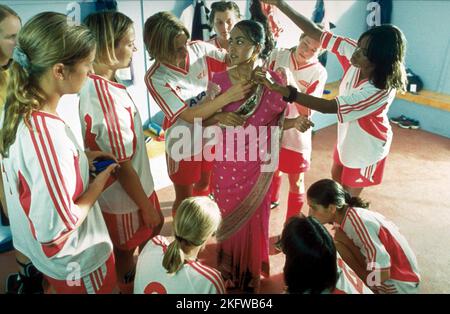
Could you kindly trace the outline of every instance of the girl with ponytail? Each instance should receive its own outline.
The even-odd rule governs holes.
[[[378,213],[368,210],[368,203],[357,197],[352,197],[338,182],[328,179],[323,179],[312,184],[306,193],[309,207],[309,215],[314,217],[323,224],[334,224],[336,232],[334,238],[337,250],[343,259],[375,293],[417,293],[420,280],[416,258],[414,253],[407,241],[394,224]]]
[[[148,242],[138,258],[134,290],[135,294],[150,294],[154,293],[169,294],[220,294],[225,293],[224,283],[219,272],[197,261],[197,255],[217,230],[221,221],[220,211],[216,203],[207,197],[192,197],[184,200],[176,211],[173,224],[174,240],[170,243],[163,236],[157,236]]]
[[[95,39],[85,26],[70,26],[65,15],[52,12],[43,12],[31,18],[20,31],[14,51],[11,67],[11,78],[4,113],[4,121],[0,136],[0,152],[2,156],[2,167],[11,227],[15,248],[29,258],[36,268],[43,273],[53,291],[59,293],[111,293],[115,285],[114,260],[112,256],[112,245],[98,205],[96,201],[117,165],[113,164],[90,181],[89,172],[90,163],[96,158],[115,158],[109,154],[90,152],[86,155],[69,128],[58,116],[57,109],[60,98],[65,94],[78,93],[92,68],[95,52]],[[78,265],[74,273],[73,265]]]

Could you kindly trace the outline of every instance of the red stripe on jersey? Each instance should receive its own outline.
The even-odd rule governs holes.
[[[104,81],[100,81],[101,91],[104,97],[105,105],[105,106],[107,110],[107,114],[105,118],[110,120],[111,130],[112,128],[112,134],[115,141],[116,147],[116,149],[118,153],[118,159],[121,160],[125,159],[120,149],[121,148],[119,144],[120,140],[119,140],[118,136],[120,133],[120,127],[114,115],[115,111],[114,107],[114,103],[110,103],[110,99],[109,101],[108,96],[107,86],[105,82]]]
[[[58,244],[45,245],[41,245],[42,250],[47,257],[50,258],[54,256],[61,251],[68,239],[67,237],[65,240]],[[68,232],[64,233],[59,237],[66,235],[65,234]]]
[[[219,293],[222,294],[226,293],[225,292],[225,285],[223,281],[222,277],[220,273],[214,269],[202,264],[203,263],[196,262],[196,264],[206,272],[207,272],[212,276],[213,276],[216,281],[219,285],[221,289]]]
[[[313,63],[309,63],[298,67],[296,70],[302,70],[315,65],[319,62],[311,62]]]
[[[367,256],[366,258],[368,262],[366,263],[369,263],[373,261],[373,252],[372,248],[369,243],[368,245],[368,240],[360,229],[360,227],[355,220],[355,219],[350,208],[347,212],[348,212],[348,219],[357,235],[363,244],[365,251],[366,249]]]
[[[189,61],[190,63],[189,50],[188,52],[185,59],[185,68],[180,68],[167,63],[163,63],[165,66],[174,71],[181,73],[185,75],[188,74],[189,70]],[[194,43],[189,43],[192,44]]]
[[[160,96],[157,94],[152,82],[151,77],[160,66],[160,64],[156,62],[148,71],[145,76],[144,80],[146,84],[148,90],[152,96],[166,116],[168,116],[168,112],[172,113],[169,107],[165,107],[166,105]]]
[[[46,169],[45,165],[47,165],[49,169],[49,172],[52,172],[52,167],[47,159],[44,161],[45,156],[43,156],[38,144],[38,140],[36,138],[35,132],[32,130],[30,130],[30,135],[34,148],[36,152],[41,169],[49,194],[56,209],[59,215],[68,230],[73,229],[73,226],[66,218],[63,213],[63,209],[60,206],[54,189],[51,185],[50,180],[50,176]],[[37,121],[35,116],[33,116],[33,121],[38,134],[42,137],[42,132],[39,131],[40,129]],[[43,146],[41,150],[45,150],[45,146]],[[55,188],[59,187],[55,183]]]
[[[83,192],[84,188],[83,187],[83,181],[81,176],[81,172],[79,164],[79,156],[74,156],[74,166],[76,178],[76,183],[75,190],[72,196],[72,200],[74,203]]]
[[[20,171],[18,173],[18,178],[19,184],[18,188],[19,192],[19,201],[23,210],[24,210],[26,216],[29,223],[32,234],[35,239],[36,239],[36,234],[34,226],[31,221],[29,217],[29,214],[31,206],[31,191],[28,184]]]
[[[380,227],[379,236],[380,240],[386,249],[389,254],[391,258],[390,278],[396,280],[410,282],[419,282],[420,280],[416,273],[413,270],[408,258],[405,253],[402,247],[395,237],[391,234],[389,230],[384,227]]]
[[[338,49],[344,38],[340,37],[337,37],[335,42],[331,50],[336,56],[342,67],[344,71],[344,73],[343,77],[345,77],[346,74],[348,69],[350,68],[351,64],[347,57],[339,53]]]
[[[351,45],[355,47],[357,47],[357,42],[349,38],[343,37],[343,40],[350,44]]]
[[[110,84],[114,86],[119,88],[127,90],[126,89],[126,87],[122,84],[115,82],[110,81],[98,75],[92,74],[88,76],[93,79],[97,79],[103,81],[108,84]]]
[[[120,147],[122,150],[123,158],[125,159],[127,158],[126,153],[125,147],[124,147],[122,135],[121,128],[118,117],[115,105],[115,103],[109,90],[109,86],[106,84],[105,83],[106,88],[106,92],[109,98],[110,103],[112,107],[111,113],[115,120],[115,123],[117,127],[118,136],[119,140]]]
[[[86,114],[84,118],[86,129],[84,138],[86,147],[93,151],[100,151],[100,149],[96,142],[96,134],[92,133],[92,118],[90,115]]]
[[[109,140],[111,145],[112,153],[113,155],[118,156],[118,152],[116,152],[116,150],[113,139],[113,134],[109,119],[107,117],[107,109],[103,101],[102,93],[100,92],[99,81],[94,79],[94,83],[97,94],[103,113],[107,127]]]
[[[388,136],[387,132],[388,128],[383,122],[384,119],[381,115],[387,106],[387,102],[384,105],[374,112],[367,116],[361,118],[357,120],[358,124],[364,131],[373,136],[383,141],[387,141]]]
[[[368,253],[368,264],[372,263],[376,263],[376,250],[372,240],[368,232],[366,227],[357,213],[353,208],[349,208],[350,214],[350,220],[353,220],[355,230],[359,230],[359,235],[362,241],[366,246],[366,250],[371,252],[372,253]],[[371,267],[372,271],[374,269],[374,265],[372,265]]]
[[[330,41],[333,36],[332,33],[328,32],[324,32],[323,31],[321,40],[322,44],[322,48],[325,49],[327,48]]]
[[[51,137],[50,133],[48,130],[47,125],[44,118],[41,118],[45,134],[47,139],[51,154],[57,174],[58,178],[62,185],[58,190],[61,194],[61,201],[65,197],[64,209],[66,210],[66,213],[72,224],[76,225],[78,218],[73,215],[70,210],[70,200],[69,202],[70,197],[62,173],[57,157]],[[45,144],[42,137],[42,142],[43,148]],[[55,176],[55,185],[57,182]],[[49,164],[50,166],[50,161]]]
[[[151,77],[159,66],[159,63],[154,69],[150,69],[150,70],[146,78],[146,83],[149,90],[153,97],[160,107],[161,109],[169,120],[173,123],[177,115],[173,113],[169,106],[162,97],[157,91],[152,82]],[[185,106],[182,107],[182,109],[186,108],[188,106],[183,102]],[[181,108],[178,112],[178,115],[180,112]]]
[[[213,284],[216,289],[217,293],[221,293],[220,290],[221,292],[220,286],[212,276],[211,274],[206,272],[201,268],[198,266],[196,262],[189,262],[188,264],[192,266],[192,268],[202,275]]]
[[[364,294],[364,284],[363,282],[353,270],[345,264],[345,263],[342,259],[338,257],[337,260],[337,265],[341,270],[345,280],[353,289],[351,291],[347,291],[350,293],[354,293],[355,291],[360,294]]]
[[[382,98],[387,96],[388,95],[388,91],[382,90],[378,92],[369,97],[354,104],[345,104],[340,107],[341,114],[342,113],[347,113],[353,111],[360,111],[365,109],[370,106],[379,102]]]
[[[133,144],[132,153],[130,157],[130,159],[132,159],[135,153],[137,145],[137,137],[135,132],[135,128],[134,119],[132,112],[132,108],[130,107],[128,108],[126,108],[130,116],[131,126],[130,125],[133,135]]]

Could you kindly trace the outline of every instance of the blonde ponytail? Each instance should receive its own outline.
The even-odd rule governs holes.
[[[220,211],[216,203],[207,197],[191,197],[183,201],[180,205],[175,216],[173,225],[175,238],[168,248],[163,259],[163,266],[169,274],[176,273],[182,266],[185,260],[185,251],[190,248],[202,246],[211,235],[218,230],[221,220],[221,216]]]

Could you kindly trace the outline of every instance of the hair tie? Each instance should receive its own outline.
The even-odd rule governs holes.
[[[28,57],[20,47],[16,46],[13,51],[12,59],[20,65],[25,71],[29,72],[31,67],[31,65],[30,61]]]

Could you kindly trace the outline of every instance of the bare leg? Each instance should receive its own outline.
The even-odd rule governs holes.
[[[208,193],[209,194],[206,190],[209,188],[211,175],[212,171],[202,171],[200,181],[194,184],[193,191],[194,189],[194,194],[203,195],[204,193]]]
[[[125,251],[114,248],[115,259],[115,263],[118,284],[122,294],[130,294],[133,292],[134,278],[135,264],[133,254],[134,256],[134,250]]]
[[[341,182],[343,167],[342,165],[338,165],[335,163],[333,163],[331,171],[331,175],[333,180],[339,183],[341,183]]]
[[[187,198],[192,196],[193,190],[193,186],[191,185],[182,185],[174,184],[174,187],[176,195],[175,201],[174,201],[172,209],[172,215],[174,216],[176,212],[177,209],[183,200]]]

